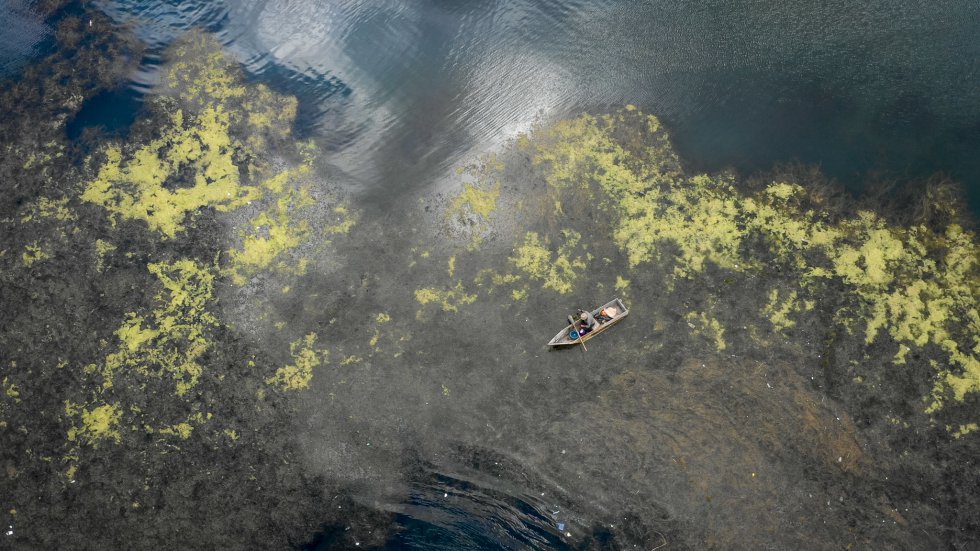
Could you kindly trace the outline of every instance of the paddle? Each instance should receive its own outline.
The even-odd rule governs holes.
[[[576,322],[572,324],[573,330],[575,330],[578,337],[579,342],[582,346],[584,352],[587,352],[587,349],[582,338],[582,334],[577,328]]]
[[[581,344],[584,351],[585,352],[587,352],[587,349],[582,338],[582,334],[578,332],[578,337],[580,345]]]

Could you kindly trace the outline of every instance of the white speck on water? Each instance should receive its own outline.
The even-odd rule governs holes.
[[[8,529],[5,534],[8,536],[12,536],[14,532],[13,533],[12,525],[10,525],[9,524]]]
[[[448,497],[448,493],[444,493],[444,496],[442,497],[446,498]]]

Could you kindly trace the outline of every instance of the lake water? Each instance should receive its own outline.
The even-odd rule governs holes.
[[[856,190],[867,171],[882,171],[898,177],[918,177],[941,170],[964,183],[976,208],[980,208],[980,89],[980,41],[976,41],[980,4],[954,1],[932,3],[872,1],[857,7],[848,2],[708,2],[526,1],[470,2],[393,0],[325,2],[103,0],[97,3],[118,21],[133,23],[140,37],[159,50],[185,29],[199,26],[215,32],[253,75],[302,98],[301,130],[318,135],[333,149],[332,161],[370,189],[385,193],[427,185],[449,166],[527,129],[534,121],[630,103],[657,114],[671,127],[680,153],[697,168],[711,170],[729,166],[748,171],[769,168],[773,162],[795,160],[820,165],[824,171]],[[135,90],[144,90],[153,83],[158,58],[151,52],[131,83]]]
[[[798,0],[780,2],[572,1],[522,0],[487,2],[380,0],[343,0],[331,2],[100,0],[95,3],[118,22],[128,24],[151,47],[125,90],[95,98],[68,130],[71,135],[90,123],[125,129],[142,96],[155,85],[163,49],[188,28],[201,27],[215,33],[254,78],[300,98],[300,133],[324,143],[329,162],[346,175],[352,190],[381,205],[406,193],[435,188],[448,169],[499,145],[538,122],[630,104],[660,116],[671,130],[681,156],[698,169],[714,170],[730,166],[748,172],[767,169],[777,162],[796,160],[814,164],[855,190],[873,170],[908,178],[943,171],[965,184],[975,210],[980,208],[980,43],[977,39],[980,4],[971,2],[817,2]],[[420,466],[422,473],[411,480],[407,502],[380,504],[401,525],[392,544],[405,548],[553,548],[565,545],[558,533],[575,525],[578,534],[590,529],[590,522],[562,513],[539,489],[500,487],[469,472],[446,473]],[[15,20],[16,33],[0,35],[0,75],[10,75],[40,51],[51,32],[20,2],[0,1],[0,13]],[[328,548],[329,529],[310,548]]]
[[[4,25],[4,32],[0,34],[0,78],[7,78],[25,64],[35,55],[44,49],[45,43],[50,37],[52,30],[39,19],[31,8],[30,3],[20,0],[0,0],[0,12]]]

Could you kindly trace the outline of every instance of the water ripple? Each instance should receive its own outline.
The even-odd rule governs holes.
[[[0,18],[4,23],[4,30],[0,35],[0,78],[5,78],[25,64],[38,50],[45,40],[51,36],[51,29],[43,23],[27,2],[20,0],[0,0]]]
[[[778,5],[711,0],[703,3],[586,1],[523,1],[467,3],[432,0],[244,1],[100,0],[99,5],[116,19],[134,24],[140,36],[158,50],[189,27],[202,27],[216,34],[252,73],[301,99],[300,132],[321,136],[334,164],[384,193],[428,185],[451,165],[527,129],[534,120],[630,102],[661,115],[672,127],[681,153],[701,168],[763,169],[775,161],[794,159],[821,164],[830,175],[847,179],[880,163],[895,171],[924,172],[943,168],[980,182],[980,171],[971,154],[980,143],[958,140],[980,122],[980,90],[974,84],[980,73],[980,41],[975,40],[975,22],[980,19],[980,5],[943,0],[927,8],[917,3],[878,0],[857,6],[840,1],[821,3],[792,0]],[[153,86],[158,60],[150,56],[132,81],[142,93]]]

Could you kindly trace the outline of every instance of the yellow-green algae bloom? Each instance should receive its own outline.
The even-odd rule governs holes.
[[[122,412],[118,404],[105,404],[91,408],[86,408],[81,405],[66,401],[65,406],[65,413],[70,417],[79,417],[81,422],[81,426],[72,426],[68,431],[68,440],[96,446],[107,439],[119,443],[121,436],[118,427]]]
[[[259,197],[259,188],[242,185],[240,168],[233,159],[242,153],[242,145],[232,138],[229,132],[230,121],[226,111],[211,106],[198,115],[185,116],[184,111],[178,110],[171,115],[169,123],[160,137],[126,154],[120,146],[109,146],[104,153],[105,158],[95,179],[87,184],[82,200],[102,205],[112,216],[145,221],[151,230],[160,232],[164,237],[171,238],[184,229],[186,216],[206,207],[221,211],[234,210]],[[193,173],[189,187],[175,187],[170,182],[183,172]]]
[[[503,169],[503,164],[499,162],[494,153],[482,157],[479,163],[457,168],[457,175],[467,174],[473,182],[463,182],[461,190],[455,194],[445,212],[445,219],[455,230],[471,236],[467,249],[471,251],[477,250],[482,243],[486,233],[491,227],[491,219],[498,208],[501,195],[501,185],[495,174]]]
[[[156,297],[157,307],[148,316],[131,312],[116,332],[120,344],[116,351],[108,355],[101,366],[91,365],[87,370],[101,375],[103,389],[112,388],[116,374],[122,371],[127,375],[136,374],[145,377],[167,377],[173,380],[176,395],[183,396],[195,386],[204,369],[199,360],[210,347],[210,331],[218,325],[218,319],[208,310],[213,299],[214,274],[210,269],[191,260],[184,259],[169,263],[152,263],[147,267],[159,280],[163,289]]]
[[[22,263],[27,267],[31,267],[36,263],[46,259],[50,258],[50,255],[44,251],[38,241],[35,242],[26,246],[22,255]]]
[[[77,220],[77,216],[68,206],[69,198],[53,199],[46,197],[40,197],[25,208],[21,217],[21,223],[35,222],[47,219],[52,219],[64,222],[71,222]]]
[[[950,364],[938,372],[929,412],[938,410],[947,398],[959,401],[980,388],[980,334],[978,257],[980,253],[974,234],[953,223],[939,233],[924,226],[898,227],[869,211],[860,212],[854,217],[833,223],[820,208],[821,199],[794,182],[774,182],[757,193],[745,193],[732,175],[688,175],[682,170],[667,134],[657,119],[633,109],[602,116],[585,115],[535,131],[530,138],[517,140],[543,172],[553,194],[559,197],[568,190],[604,205],[614,227],[612,236],[633,267],[655,260],[671,263],[676,278],[697,279],[709,264],[732,271],[756,270],[773,261],[791,270],[796,288],[787,290],[791,303],[772,303],[766,312],[778,329],[790,326],[789,312],[818,303],[820,295],[808,296],[811,286],[822,281],[839,282],[846,291],[849,305],[836,320],[847,328],[863,323],[866,343],[871,344],[886,335],[895,343],[896,360],[904,360],[908,351],[932,345],[945,352]],[[521,264],[540,274],[549,258],[541,250],[540,239],[527,238]],[[706,328],[716,326],[696,313],[690,321]],[[749,247],[765,243],[769,259]]]
[[[692,330],[693,334],[706,337],[713,342],[718,352],[725,350],[728,347],[724,337],[725,330],[717,320],[711,317],[706,312],[689,312],[685,317],[685,319]]]
[[[147,142],[130,146],[114,144],[104,148],[95,178],[87,183],[80,198],[105,207],[113,224],[119,219],[140,220],[166,240],[178,236],[197,213],[205,211],[232,212],[249,205],[261,210],[238,230],[239,245],[229,250],[227,275],[237,284],[243,284],[256,272],[271,268],[283,273],[303,274],[306,261],[288,256],[311,236],[309,221],[301,218],[316,201],[310,191],[314,144],[287,142],[296,113],[296,98],[279,95],[262,85],[244,85],[238,65],[223,54],[217,41],[201,33],[192,33],[172,50],[172,59],[161,94],[152,105],[167,118],[157,136]],[[337,223],[323,224],[322,235],[348,232],[354,220],[345,207],[336,206],[331,213]],[[279,168],[267,158],[273,141],[303,158],[292,167]]]
[[[301,219],[297,220],[295,214],[315,204],[307,188],[290,186],[289,180],[307,173],[309,169],[306,164],[292,171],[284,171],[263,183],[263,187],[276,194],[276,198],[269,207],[247,222],[244,228],[239,230],[242,245],[229,251],[229,268],[227,272],[235,283],[240,285],[246,283],[246,278],[274,265],[281,272],[299,275],[305,272],[305,262],[301,261],[294,264],[287,263],[283,258],[286,253],[295,249],[308,238],[310,230],[308,221]]]
[[[804,311],[812,310],[815,303],[811,300],[798,300],[798,291],[791,291],[788,296],[781,300],[779,290],[775,289],[770,291],[768,304],[763,308],[762,315],[770,320],[775,329],[781,331],[794,327],[796,323],[792,316]]]
[[[457,282],[456,287],[449,289],[425,288],[415,290],[415,297],[417,302],[422,305],[434,304],[439,305],[442,311],[447,312],[458,312],[459,307],[464,305],[471,304],[476,301],[478,295],[467,293],[463,287],[462,282]],[[423,315],[423,310],[417,311],[417,318],[421,319]]]
[[[447,218],[463,217],[467,214],[477,216],[483,221],[488,221],[496,209],[501,190],[500,183],[496,182],[491,186],[484,188],[474,184],[464,183],[462,191],[454,197],[446,213]]]
[[[541,282],[543,288],[553,290],[561,294],[567,294],[573,290],[575,282],[586,268],[589,259],[588,255],[574,254],[581,241],[581,234],[572,230],[563,230],[564,241],[553,253],[547,237],[541,238],[537,232],[529,232],[525,235],[524,240],[515,250],[509,261],[529,278]]]
[[[320,366],[327,356],[327,351],[316,349],[317,334],[311,333],[300,339],[290,343],[290,353],[293,359],[293,363],[278,369],[273,377],[266,380],[267,384],[274,385],[283,390],[300,390],[308,388],[313,377],[313,372],[316,367]]]

